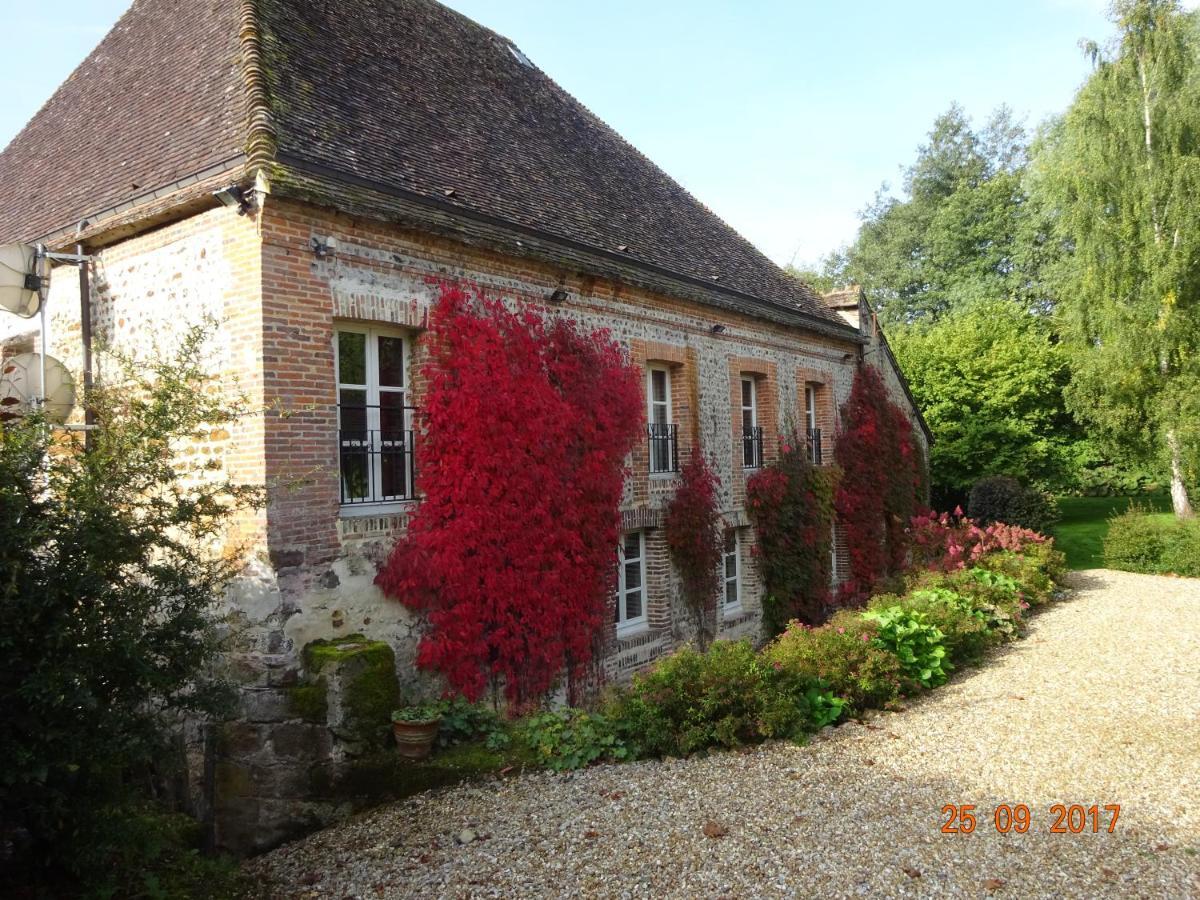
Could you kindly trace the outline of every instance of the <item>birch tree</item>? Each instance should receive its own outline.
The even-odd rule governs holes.
[[[1035,183],[1057,215],[1057,226],[1070,253],[1060,268],[1058,323],[1072,353],[1072,380],[1065,394],[1072,411],[1089,429],[1128,459],[1159,462],[1169,474],[1174,510],[1180,518],[1194,515],[1187,488],[1196,485],[1200,445],[1200,219],[1200,48],[1196,15],[1184,12],[1176,0],[1117,0],[1112,9],[1119,35],[1111,47],[1085,46],[1094,63],[1093,72],[1038,155],[1034,169]]]

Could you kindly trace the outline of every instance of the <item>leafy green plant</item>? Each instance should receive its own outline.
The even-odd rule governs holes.
[[[878,632],[873,640],[876,645],[895,655],[908,675],[927,688],[935,687],[945,682],[952,666],[946,656],[943,633],[936,627],[926,622],[924,614],[906,611],[902,606],[894,605],[863,613],[861,617],[878,625]]]
[[[571,708],[532,715],[521,724],[521,736],[533,751],[538,762],[555,771],[565,771],[581,768],[599,760],[624,761],[632,756],[610,721],[604,715]]]
[[[488,748],[494,750],[504,749],[511,742],[511,737],[497,713],[487,705],[471,702],[461,697],[441,701],[436,705],[441,719],[438,741],[439,746],[446,747],[455,746],[470,742],[483,741]]]
[[[392,722],[421,724],[436,721],[441,717],[441,705],[434,703],[424,703],[398,708],[391,713]]]

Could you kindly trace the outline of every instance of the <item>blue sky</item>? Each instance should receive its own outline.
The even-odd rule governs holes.
[[[897,182],[901,165],[910,160],[935,116],[957,100],[979,121],[1004,101],[1031,124],[1066,107],[1088,70],[1077,41],[1110,36],[1104,0],[1010,0],[1006,3],[935,0],[914,3],[759,0],[447,0],[449,5],[510,38],[538,65],[777,262],[809,262],[853,238],[857,215],[883,181]],[[128,4],[125,0],[62,0],[52,6],[6,0],[5,25],[13,36],[0,59],[0,144],[6,144],[100,39]]]

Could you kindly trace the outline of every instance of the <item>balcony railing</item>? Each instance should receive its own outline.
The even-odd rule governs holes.
[[[339,426],[338,430],[341,504],[348,505],[382,504],[412,499],[415,495],[415,464],[413,418],[416,409],[405,406],[354,406],[340,405],[338,409]]]
[[[822,436],[821,429],[817,428],[812,428],[807,430],[807,444],[808,458],[810,463],[815,466],[821,466],[823,457],[822,448]]]
[[[755,469],[763,467],[764,455],[764,446],[763,429],[760,425],[755,427],[744,427],[742,439],[743,449],[743,464],[745,469]]]
[[[679,471],[679,461],[677,432],[679,427],[675,424],[660,424],[650,423],[648,427],[649,467],[650,475],[675,473]]]

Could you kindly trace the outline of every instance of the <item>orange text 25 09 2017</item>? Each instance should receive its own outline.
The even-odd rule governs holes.
[[[942,832],[948,834],[971,834],[980,826],[981,818],[985,825],[990,817],[990,825],[999,833],[1026,833],[1036,825],[1029,805],[1022,803],[1000,804],[992,808],[990,816],[973,804],[947,804],[942,807]],[[1092,805],[1058,803],[1050,806],[1045,820],[1049,833],[1068,834],[1115,832],[1121,809],[1120,804]]]

